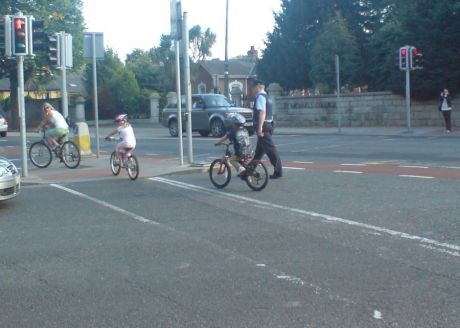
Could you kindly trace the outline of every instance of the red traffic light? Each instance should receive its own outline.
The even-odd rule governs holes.
[[[407,52],[407,49],[406,48],[402,48],[401,50],[401,54],[402,56],[406,56]]]
[[[25,29],[25,18],[15,18],[14,21],[14,27],[16,31],[23,30]]]

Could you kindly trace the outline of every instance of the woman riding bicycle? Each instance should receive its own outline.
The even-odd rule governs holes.
[[[127,118],[127,114],[120,114],[116,116],[114,121],[118,124],[118,127],[107,135],[105,139],[110,139],[110,137],[118,133],[120,138],[120,142],[116,144],[115,151],[117,157],[121,157],[125,154],[127,149],[132,150],[136,147],[136,140],[133,128],[129,122],[128,124]]]
[[[56,110],[54,108],[51,104],[45,102],[42,107],[44,113],[44,117],[38,126],[37,130],[41,130],[43,126],[47,125],[51,125],[52,127],[46,130],[45,135],[52,144],[53,150],[59,146],[58,139],[67,135],[69,131],[69,127],[63,115]]]

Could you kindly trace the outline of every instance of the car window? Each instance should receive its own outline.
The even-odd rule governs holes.
[[[232,105],[231,104],[225,96],[221,95],[207,95],[202,98],[208,107],[229,107]]]

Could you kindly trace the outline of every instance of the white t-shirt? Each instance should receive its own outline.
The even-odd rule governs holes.
[[[450,108],[449,107],[447,101],[448,100],[444,98],[441,108],[442,111],[447,111],[452,109]]]
[[[59,112],[55,110],[51,110],[51,114],[49,120],[52,124],[53,124],[54,128],[61,129],[68,129],[69,127],[62,114]]]
[[[120,126],[116,129],[118,130],[121,141],[122,143],[131,147],[135,147],[136,145],[136,140],[133,129],[131,125],[127,124],[126,126]]]

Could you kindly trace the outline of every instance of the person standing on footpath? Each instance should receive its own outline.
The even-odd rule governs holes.
[[[255,93],[256,91],[253,108],[253,122],[257,135],[257,142],[255,151],[254,160],[260,160],[266,153],[274,169],[274,173],[269,177],[272,179],[276,179],[282,177],[282,165],[281,160],[274,143],[272,137],[274,125],[273,118],[273,110],[271,101],[265,91],[265,86],[263,81],[259,80],[255,80],[254,83]]]
[[[451,117],[452,107],[451,98],[449,92],[447,88],[445,88],[441,93],[440,98],[439,109],[442,113],[445,121],[446,133],[450,133],[451,131]]]

